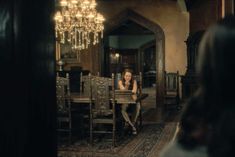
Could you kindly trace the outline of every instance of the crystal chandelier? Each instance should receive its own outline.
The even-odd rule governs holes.
[[[103,33],[104,27],[103,23],[105,19],[104,18],[101,14],[97,12],[95,8],[97,4],[95,0],[59,0],[59,4],[57,13],[56,13],[54,18],[55,20],[55,30],[56,38],[59,42],[63,44],[67,43],[71,44],[72,48],[72,49],[77,50],[87,49],[90,44],[93,43],[93,45],[97,44],[99,42],[99,38],[103,38]]]

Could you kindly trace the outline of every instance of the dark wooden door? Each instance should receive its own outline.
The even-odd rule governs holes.
[[[109,71],[108,69],[109,74],[114,73],[120,73],[125,69],[131,69],[135,72],[133,73],[138,73],[139,71],[138,66],[139,68],[138,55],[138,49],[110,49],[108,57],[108,65]]]
[[[54,1],[42,0],[38,1],[20,0],[6,0],[4,1],[0,1],[0,53],[1,75],[0,79],[1,85],[1,100],[0,119],[1,123],[0,136],[0,148],[1,156],[14,157],[56,157],[56,150],[55,113],[56,109],[55,80],[54,27],[53,23]]]

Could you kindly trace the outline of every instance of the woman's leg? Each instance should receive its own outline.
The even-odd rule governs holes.
[[[127,122],[132,128],[132,133],[136,135],[137,133],[137,131],[135,127],[132,122],[131,122],[129,117],[127,111],[128,104],[122,104],[122,108],[121,112],[123,116],[124,120],[125,118],[125,122]]]
[[[127,110],[128,104],[122,104],[121,108],[121,112],[123,117],[125,121],[126,122],[130,124],[132,127],[132,124],[128,115]]]
[[[135,124],[136,122],[140,112],[141,107],[139,101],[136,105],[133,115],[132,122],[135,126]]]

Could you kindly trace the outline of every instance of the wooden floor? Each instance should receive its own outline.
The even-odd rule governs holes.
[[[158,115],[156,113],[156,89],[155,87],[152,87],[148,88],[143,88],[143,93],[147,93],[150,95],[147,98],[142,101],[142,107],[144,112],[147,112],[143,118],[144,122],[157,122],[158,120]],[[180,118],[181,111],[175,110],[169,110],[171,111],[167,111],[166,116],[165,122],[178,122]]]
[[[179,129],[179,122],[182,109],[180,110],[174,110],[166,111],[166,117],[164,122],[165,124],[165,128],[164,132],[169,132],[165,134],[163,135],[166,135],[160,138],[158,145],[154,150],[153,148],[153,152],[148,155],[148,157],[158,157],[161,151],[168,143],[176,138],[177,133]],[[152,88],[145,88],[143,89],[143,93],[148,93],[149,95],[143,102],[142,104],[143,110],[147,112],[147,113],[144,114],[143,119],[143,123],[154,123],[158,121],[158,116],[156,113],[156,88],[154,87],[150,87]],[[173,135],[170,132],[174,132]],[[172,128],[176,128],[174,129],[172,131]],[[172,127],[172,126],[176,126],[177,127]]]

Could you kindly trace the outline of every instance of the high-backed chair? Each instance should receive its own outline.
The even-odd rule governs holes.
[[[60,132],[68,132],[69,136],[69,143],[71,143],[72,129],[71,109],[71,105],[70,90],[69,79],[69,75],[67,72],[66,77],[61,77],[57,76],[56,79],[56,87],[57,105],[57,131]],[[58,132],[58,137],[60,136]]]
[[[94,98],[94,104],[91,109],[91,113],[90,120],[91,124],[90,129],[91,134],[90,135],[90,139],[93,144],[93,135],[101,133],[102,134],[112,134],[112,146],[115,146],[115,138],[116,122],[115,107],[114,78],[114,74],[112,74],[112,78],[94,76],[92,80],[92,94]],[[111,125],[112,129],[111,130],[103,125]],[[112,92],[112,94],[109,93]],[[113,94],[114,98],[112,96]]]
[[[90,73],[87,75],[83,75],[83,74],[81,71],[80,78],[80,93],[85,97],[91,97],[91,77],[92,77]]]
[[[84,133],[88,133],[90,137],[91,131],[90,132],[91,127],[90,120],[91,115],[91,111],[93,103],[93,98],[94,100],[92,93],[92,85],[91,80],[92,82],[93,77],[90,73],[87,75],[83,75],[83,73],[81,73],[80,76],[80,103],[82,104],[86,104],[85,106],[83,105],[82,108],[82,121],[84,125],[84,129],[83,131]],[[88,107],[87,105],[88,103]],[[80,106],[81,108],[81,105]]]
[[[179,73],[178,71],[175,73],[171,72],[169,73],[165,72],[165,89],[164,104],[166,109],[169,109],[173,107],[177,109],[181,106],[179,106],[180,101],[179,92]]]
[[[83,75],[82,71],[80,74],[80,93],[85,97],[90,97],[91,99],[92,95],[92,92],[91,94],[92,90],[92,85],[91,83],[95,76],[96,77],[99,76],[99,71],[96,76],[95,75],[91,75],[91,73],[90,73],[87,75]]]

